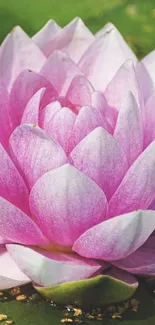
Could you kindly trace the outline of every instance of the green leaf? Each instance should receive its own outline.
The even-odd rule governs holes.
[[[65,305],[66,304],[76,304],[79,306],[83,306],[87,308],[92,308],[106,305],[110,303],[114,303],[119,301],[123,301],[129,299],[134,293],[138,285],[134,284],[130,285],[124,282],[112,277],[108,275],[101,275],[93,278],[88,279],[84,280],[76,281],[49,287],[36,287],[40,294],[53,301],[57,303]]]

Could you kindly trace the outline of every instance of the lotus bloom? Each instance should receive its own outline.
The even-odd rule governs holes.
[[[31,282],[44,294],[58,302],[74,300],[81,302],[89,295],[92,287],[101,292],[95,298],[101,303],[123,300],[131,296],[138,286],[137,276],[155,276],[155,120],[155,52],[151,53],[140,62],[125,42],[117,29],[110,23],[95,35],[90,32],[80,19],[76,19],[62,29],[51,19],[31,40],[20,27],[15,27],[2,44],[0,50],[0,227],[0,290]]]

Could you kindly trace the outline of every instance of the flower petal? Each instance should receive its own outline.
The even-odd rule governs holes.
[[[103,220],[106,213],[106,208],[107,202],[104,194],[98,186],[90,179],[69,164],[60,167],[43,175],[35,184],[30,193],[30,207],[32,214],[37,218],[37,223],[41,228],[45,235],[54,243],[61,246],[71,246],[80,235],[89,228],[97,224]]]
[[[72,134],[70,140],[70,151],[84,138],[92,131],[96,128],[100,126],[104,128],[110,133],[112,132],[110,125],[108,123],[100,113],[100,111],[88,106],[83,106],[85,107],[82,107],[77,117],[73,127]]]
[[[36,92],[31,98],[27,104],[24,110],[23,116],[22,117],[21,124],[28,123],[29,123],[33,124],[38,125],[39,119],[39,112],[41,100],[42,99],[45,92],[45,88],[42,88]]]
[[[142,120],[142,116],[140,110],[134,97],[131,92],[129,92],[122,102],[117,121],[116,126],[114,133],[114,136],[118,141],[121,147],[124,151],[126,155],[129,166],[133,163],[136,158],[140,155],[143,150],[143,137]]]
[[[99,259],[107,261],[113,261],[118,260],[127,256],[132,253],[145,243],[145,242],[153,232],[155,229],[155,211],[143,211],[139,210],[139,211],[132,212],[127,214],[118,216],[114,218],[107,220],[95,226],[88,230],[77,239],[73,246],[73,250],[80,255],[88,258],[92,258]]]
[[[0,162],[1,166],[0,171],[0,196],[1,196],[24,211],[25,212],[29,214],[29,204],[28,200],[29,196],[29,192],[27,187],[24,181],[19,172],[13,163],[13,162],[10,157],[1,144],[0,145]]]
[[[67,162],[67,158],[62,148],[53,140],[45,134],[43,130],[38,127],[34,127],[30,125],[21,125],[15,129],[10,138],[10,146],[12,158],[23,176],[29,187],[31,188],[33,185],[42,174]]]
[[[97,184],[104,192],[108,200],[109,200],[116,190],[118,186],[123,178],[128,168],[126,159],[123,151],[116,140],[102,127],[98,127],[93,131],[86,136],[74,149],[71,153],[69,159],[73,165],[89,177],[94,180]]]
[[[45,129],[46,133],[56,140],[59,143],[66,153],[68,156],[70,145],[70,139],[74,123],[76,119],[76,114],[73,113],[69,108],[65,107],[64,107],[54,114],[54,115],[51,119],[46,125],[44,129]]]
[[[44,104],[49,102],[53,100],[57,95],[56,91],[49,82],[45,78],[34,72],[28,71],[30,70],[24,70],[18,77],[13,85],[10,95],[10,107],[9,114],[11,118],[11,122],[13,127],[13,129],[20,124],[23,113],[25,108],[27,104],[31,98],[38,90],[42,88],[46,88],[47,92],[46,91],[43,100]],[[50,97],[49,95],[50,92]]]
[[[120,268],[125,270],[133,274],[141,275],[146,275],[155,276],[155,257],[154,259],[155,253],[155,236],[153,235],[149,237],[149,239],[140,248],[130,255],[123,259],[114,262],[113,264]]]
[[[122,181],[120,185],[111,199],[109,203],[108,215],[110,217],[125,213],[132,211],[141,209],[146,210],[155,198],[155,172],[154,174],[155,167],[155,140],[149,146],[137,159],[130,168]]]
[[[154,74],[155,66],[155,50],[153,50],[153,51],[143,58],[142,62],[146,68],[155,86],[155,72]]]
[[[47,241],[38,227],[31,218],[15,206],[1,197],[0,198],[0,233],[3,238],[12,242],[19,243],[26,245],[47,245],[49,241]]]
[[[25,33],[18,25],[12,31],[5,39],[1,46],[0,57],[0,76],[3,80],[9,91],[11,88],[13,83],[19,74],[25,69],[29,69],[38,72],[46,60],[46,58],[39,48],[36,45]]]
[[[6,88],[2,81],[0,81],[0,142],[4,147],[7,151],[8,149],[8,145],[9,137],[11,133],[11,129],[9,117],[9,96]]]
[[[55,37],[50,40],[45,46],[44,44],[44,52],[47,57],[53,52],[56,50],[61,50],[67,53],[71,59],[75,61],[77,63],[85,51],[94,40],[95,39],[93,35],[89,30],[84,24],[82,20],[79,18],[75,18],[75,19],[65,26],[62,30],[57,33]]]
[[[130,59],[123,64],[117,72],[112,80],[106,89],[105,94],[104,94],[109,105],[110,106],[117,109],[119,112],[123,98],[127,95],[129,91],[133,94],[136,100],[138,105],[142,105],[142,99],[140,93],[137,77],[133,63]]]
[[[143,114],[144,124],[144,145],[145,149],[153,140],[155,140],[155,105],[155,92],[154,92],[148,101],[146,106],[145,106]]]
[[[131,59],[135,62],[137,61],[133,53],[129,48],[127,44],[123,39],[121,35],[115,27],[113,26],[111,29],[102,34],[102,36],[97,38],[93,43],[87,50],[82,57],[79,63],[79,67],[92,84],[96,90],[105,91],[107,86],[118,70],[121,66],[126,60]]]
[[[66,95],[70,102],[74,104],[78,110],[83,106],[90,105],[91,105],[91,101],[92,93],[94,92],[93,88],[87,79],[82,76],[76,76],[73,80],[70,86]]]
[[[59,25],[53,20],[52,19],[48,21],[43,28],[38,31],[32,38],[32,39],[36,45],[40,48],[45,55],[46,55],[46,49],[51,40],[53,40],[53,39],[56,35],[61,29]]]
[[[56,113],[61,109],[61,105],[59,101],[55,101],[51,103],[44,107],[40,110],[39,121],[39,126],[44,129],[45,127],[54,115]]]
[[[20,269],[19,269],[14,261],[10,255],[5,248],[1,247],[0,248],[0,266],[1,264],[0,271],[0,290],[7,289],[17,286],[23,285],[31,281],[30,280]]]
[[[41,70],[41,75],[45,77],[53,86],[58,92],[59,96],[63,96],[67,94],[66,93],[68,89],[71,82],[76,75],[80,75],[82,73],[81,72],[77,65],[63,52],[59,51],[55,51],[47,60]]]
[[[87,260],[79,257],[73,253],[67,254],[55,252],[46,252],[42,250],[34,250],[28,247],[25,247],[20,245],[8,244],[7,248],[9,252],[19,267],[31,280],[37,284],[42,286],[57,285],[61,283],[83,279],[89,277],[101,268],[101,265],[95,261],[91,260]]]

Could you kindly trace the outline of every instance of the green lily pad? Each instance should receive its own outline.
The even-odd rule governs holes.
[[[75,304],[79,306],[83,306],[87,308],[92,308],[100,306],[103,306],[108,304],[126,300],[130,298],[134,293],[137,287],[136,284],[128,284],[124,282],[112,277],[108,275],[102,275],[92,278],[84,280],[76,281],[49,287],[35,287],[39,293],[46,297],[55,302],[63,305],[70,304]]]
[[[34,289],[28,285],[21,289],[21,293],[26,295],[27,299],[25,302],[17,301],[15,295],[14,297],[9,294],[10,290],[4,293],[4,296],[8,296],[6,300],[0,301],[0,314],[7,314],[8,318],[13,320],[15,325],[51,325],[61,325],[65,318],[64,310],[57,307],[52,307],[49,303],[45,301],[38,295],[38,298],[33,301],[29,302],[29,296],[36,295]],[[111,315],[105,315],[102,321],[91,320],[87,319],[81,320],[81,323],[78,322],[77,324],[86,325],[100,325],[104,324],[109,325],[155,325],[155,305],[153,295],[149,293],[154,291],[153,289],[149,289],[145,286],[142,283],[136,292],[135,298],[140,301],[140,305],[138,311],[136,312],[129,310],[123,314],[121,319],[117,318],[113,319]],[[5,321],[0,324],[6,324]],[[76,324],[76,321],[71,323]]]

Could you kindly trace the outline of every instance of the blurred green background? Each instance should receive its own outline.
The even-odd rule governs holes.
[[[62,27],[76,16],[80,16],[89,28],[94,32],[102,28],[104,24],[110,21],[116,25],[130,45],[132,46],[138,57],[142,57],[155,48],[155,0],[0,0],[0,43],[8,32],[16,25],[20,25],[29,35],[33,35],[37,31],[51,18],[55,19]]]

